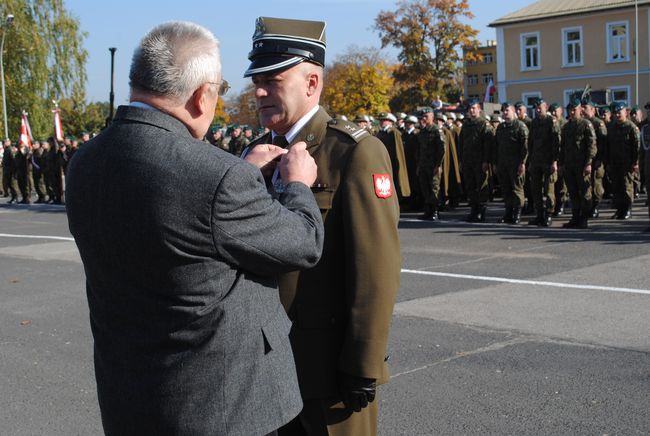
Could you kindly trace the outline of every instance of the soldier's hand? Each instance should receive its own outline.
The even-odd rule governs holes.
[[[584,170],[583,172],[585,176],[591,175],[592,169],[592,168],[591,164],[584,166]]]
[[[439,176],[441,171],[441,170],[440,166],[436,166],[435,168],[434,166],[433,173],[434,175]]]
[[[261,170],[262,174],[266,177],[272,176],[278,162],[283,154],[287,154],[288,150],[271,144],[259,144],[247,153],[244,159]]]
[[[557,162],[553,162],[551,165],[550,170],[550,174],[554,174],[554,173],[558,172],[558,167]]]
[[[280,172],[282,179],[285,183],[296,182],[300,182],[310,186],[313,184],[317,176],[317,166],[314,160],[306,149],[306,142],[300,141],[292,146],[286,154],[282,156],[279,165]]]
[[[487,172],[489,169],[489,163],[487,162],[483,162],[482,165],[482,170],[483,172]]]
[[[639,166],[636,162],[632,167],[632,172],[639,173]]]
[[[355,412],[359,412],[363,408],[367,407],[370,402],[374,401],[376,394],[376,379],[359,377],[340,372],[339,375],[339,390],[345,407]]]

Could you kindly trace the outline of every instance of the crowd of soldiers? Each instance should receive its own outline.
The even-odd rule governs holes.
[[[571,218],[562,227],[585,229],[590,219],[600,217],[600,206],[604,198],[611,197],[615,212],[612,218],[622,220],[630,219],[634,199],[645,190],[645,177],[650,178],[650,156],[645,160],[647,144],[642,145],[641,131],[648,123],[639,107],[630,107],[618,102],[599,107],[588,99],[572,99],[566,107],[568,118],[564,117],[564,108],[556,103],[549,104],[542,99],[536,101],[532,120],[524,103],[503,103],[498,113],[484,115],[479,100],[470,100],[463,111],[446,111],[441,107],[424,107],[412,114],[380,113],[376,119],[360,113],[352,121],[380,139],[386,147],[392,164],[395,189],[404,210],[422,210],[421,220],[439,221],[441,210],[457,208],[462,201],[467,201],[470,211],[466,218],[467,222],[486,222],[488,203],[496,196],[501,195],[505,208],[501,223],[520,224],[523,214],[535,215],[527,224],[550,227],[553,218],[564,214],[566,205],[570,204]],[[64,204],[64,178],[67,164],[79,147],[91,137],[83,132],[81,140],[67,136],[61,143],[54,138],[35,142],[31,148],[5,139],[2,156],[2,195],[10,198],[9,203],[29,204],[36,193],[36,203]],[[267,132],[234,124],[226,127],[212,126],[204,141],[238,156],[257,137]],[[645,106],[650,116],[650,103]]]
[[[486,222],[488,202],[498,195],[502,195],[505,212],[498,222],[519,225],[523,214],[534,215],[526,224],[546,227],[551,226],[553,218],[564,214],[565,205],[570,205],[570,219],[561,227],[587,229],[589,220],[600,217],[600,206],[604,198],[611,197],[615,212],[611,219],[626,220],[630,218],[634,199],[645,190],[645,178],[649,172],[643,165],[650,167],[650,158],[645,162],[645,147],[641,145],[641,130],[648,122],[640,109],[617,102],[601,107],[589,100],[572,98],[566,107],[568,118],[563,117],[564,108],[557,103],[549,104],[542,99],[535,102],[532,120],[525,104],[504,102],[497,113],[485,116],[478,100],[470,100],[462,113],[424,107],[412,115],[379,113],[377,126],[366,114],[358,114],[353,121],[361,128],[367,129],[385,143],[391,159],[395,187],[404,208],[424,211],[420,219],[438,221],[442,209],[457,207],[461,201],[467,201],[470,209],[466,222]],[[644,107],[650,112],[650,103]]]
[[[90,135],[84,132],[80,140],[69,136],[60,142],[52,137],[45,141],[34,141],[31,147],[19,141],[16,145],[9,139],[5,139],[1,156],[1,176],[2,181],[0,192],[2,196],[9,199],[8,204],[20,203],[25,204],[32,203],[34,193],[36,196],[35,203],[44,203],[63,204],[64,198],[64,178],[67,164],[82,143],[90,139]]]

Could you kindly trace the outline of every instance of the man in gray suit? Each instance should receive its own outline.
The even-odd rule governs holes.
[[[165,23],[148,32],[134,53],[130,73],[131,105],[119,107],[113,124],[78,151],[70,163],[67,180],[67,205],[69,224],[84,263],[94,345],[95,370],[104,431],[109,435],[265,435],[296,417],[302,407],[288,335],[291,325],[281,305],[275,276],[280,272],[310,267],[319,260],[323,244],[323,227],[320,212],[309,187],[316,178],[316,165],[302,145],[287,152],[268,145],[247,157],[248,162],[201,142],[212,120],[219,95],[223,92],[218,42],[208,30],[188,22]],[[259,168],[273,166],[275,160],[284,180],[290,182],[276,201],[268,194]]]

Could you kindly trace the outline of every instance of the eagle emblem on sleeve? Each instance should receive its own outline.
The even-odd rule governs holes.
[[[393,192],[392,182],[391,178],[389,174],[373,174],[373,179],[374,183],[375,193],[378,198],[386,199],[391,197]]]

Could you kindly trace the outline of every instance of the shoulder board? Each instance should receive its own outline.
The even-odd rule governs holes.
[[[371,136],[367,130],[363,129],[348,121],[342,120],[332,119],[327,123],[327,127],[341,132],[352,138],[357,143],[361,141],[365,137]]]

